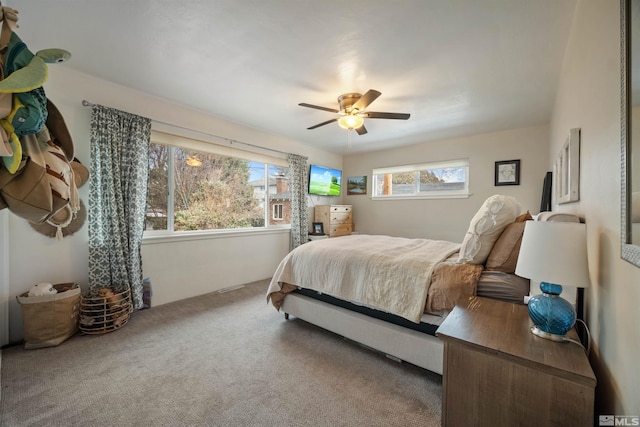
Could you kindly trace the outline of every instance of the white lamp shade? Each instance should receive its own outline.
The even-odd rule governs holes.
[[[581,223],[534,221],[526,221],[515,273],[520,276],[541,282],[546,282],[559,285],[585,288],[590,285],[586,239],[586,225]]]

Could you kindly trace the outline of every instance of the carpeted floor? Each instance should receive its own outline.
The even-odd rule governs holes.
[[[393,361],[380,354],[297,319],[286,320],[265,299],[268,280],[249,284],[242,288],[222,293],[217,292],[136,312],[126,326],[114,332],[101,336],[77,335],[57,347],[35,350],[13,347],[2,351],[1,375],[0,426],[414,426],[439,426],[441,410],[441,377],[412,365]]]

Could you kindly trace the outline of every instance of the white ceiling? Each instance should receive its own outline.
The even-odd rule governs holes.
[[[73,57],[64,66],[267,132],[277,134],[333,152],[347,152],[347,131],[333,123],[310,131],[305,128],[335,117],[332,113],[300,107],[300,101],[337,109],[337,98],[341,93],[379,90],[383,95],[368,107],[370,111],[411,113],[409,121],[366,119],[367,135],[352,134],[351,153],[548,123],[576,0],[190,0],[180,1],[156,0],[16,0],[3,3],[19,10],[19,34],[33,52],[53,46],[71,51]]]

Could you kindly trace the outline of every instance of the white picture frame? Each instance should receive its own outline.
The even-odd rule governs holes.
[[[570,133],[556,159],[553,172],[554,176],[553,180],[555,200],[557,204],[563,204],[579,201],[580,155],[580,128],[570,129]]]

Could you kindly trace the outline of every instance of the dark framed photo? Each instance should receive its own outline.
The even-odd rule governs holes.
[[[323,223],[321,222],[313,222],[312,225],[313,229],[312,234],[315,235],[324,235]]]
[[[520,185],[520,159],[516,160],[500,161],[495,162],[495,179],[494,186],[515,185]]]

